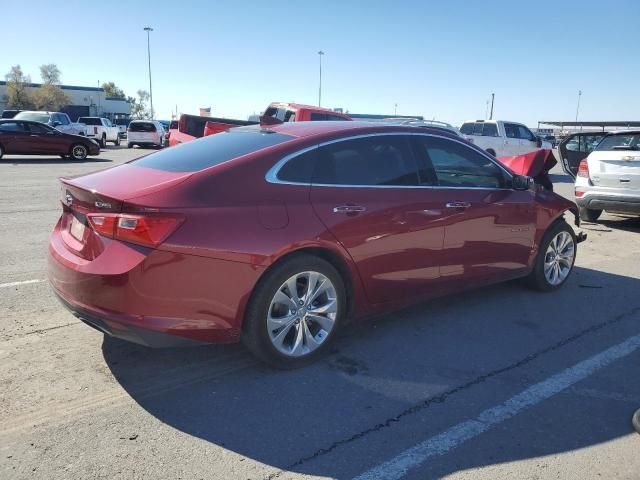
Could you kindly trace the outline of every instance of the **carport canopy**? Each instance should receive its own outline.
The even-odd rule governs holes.
[[[567,127],[600,127],[603,131],[607,128],[640,128],[640,121],[538,121],[538,128],[542,125],[548,125],[562,128]]]

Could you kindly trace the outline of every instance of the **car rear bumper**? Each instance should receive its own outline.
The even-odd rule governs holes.
[[[78,257],[67,248],[57,226],[49,239],[48,274],[50,283],[59,298],[72,313],[86,323],[109,335],[145,345],[157,347],[189,345],[201,343],[231,343],[239,340],[246,302],[262,270],[246,264],[145,248],[117,241],[105,239],[106,249],[92,262]]]
[[[602,192],[585,192],[583,196],[575,198],[576,204],[580,207],[596,210],[603,210],[628,213],[640,213],[640,192],[636,195],[631,194],[615,195],[611,193]]]

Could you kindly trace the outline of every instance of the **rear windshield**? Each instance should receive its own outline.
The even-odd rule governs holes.
[[[595,151],[620,150],[640,150],[640,131],[639,133],[612,135],[606,136],[598,145],[595,149]]]
[[[102,125],[101,119],[99,118],[85,117],[80,117],[78,120],[79,123],[83,123],[87,125]]]
[[[49,123],[50,115],[45,113],[31,112],[20,112],[13,118],[24,120],[40,122],[45,123]]]
[[[132,162],[133,165],[173,172],[195,172],[253,152],[286,142],[295,138],[291,136],[277,133],[266,133],[260,130],[236,128],[229,131],[208,136],[146,156]]]
[[[129,125],[128,129],[133,132],[154,132],[156,131],[156,127],[153,123],[147,122],[131,122]]]

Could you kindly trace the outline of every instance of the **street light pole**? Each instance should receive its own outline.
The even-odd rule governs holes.
[[[575,121],[577,125],[579,112],[580,105],[580,101],[582,93],[580,89],[578,92],[578,99],[576,112]]]
[[[492,120],[493,116],[494,106],[495,93],[492,93],[491,96],[491,106],[489,119]]]
[[[144,27],[144,31],[148,32],[147,33],[148,47],[148,62],[149,82],[150,104],[151,117],[153,120],[154,116],[153,100],[152,87],[151,63],[150,56],[150,33],[154,29],[150,27]]]
[[[318,103],[319,108],[321,105],[322,85],[322,57],[324,53],[321,49],[319,52],[318,50],[319,60],[319,84]]]

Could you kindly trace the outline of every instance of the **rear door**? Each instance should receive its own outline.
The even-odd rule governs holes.
[[[355,261],[370,301],[374,303],[399,301],[428,291],[437,285],[439,274],[439,262],[444,232],[444,219],[450,212],[445,210],[443,201],[429,189],[422,187],[409,140],[406,135],[374,135],[340,141],[320,147],[310,194],[311,202],[316,213],[328,229],[344,247]]]
[[[438,184],[432,190],[433,197],[444,199],[444,207],[450,213],[444,221],[445,233],[442,252],[440,256],[440,270],[443,283],[448,280],[504,279],[527,267],[535,232],[534,191],[514,191],[509,186],[510,176],[498,164],[469,146],[451,139],[429,136],[415,137],[427,167],[432,169]]]
[[[4,122],[0,124],[0,140],[2,143],[6,154],[24,154],[33,153],[29,135],[24,123],[19,121],[13,121],[11,122]]]

